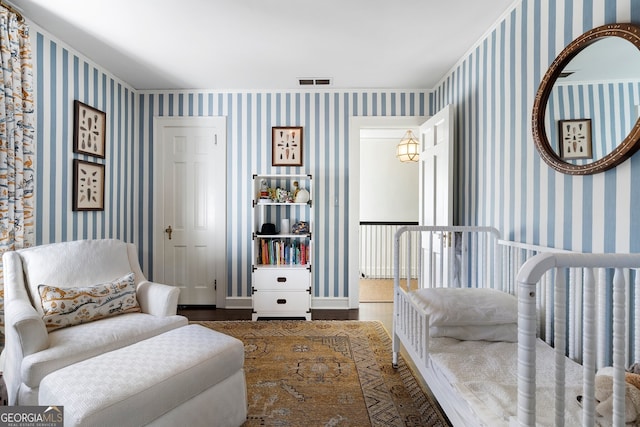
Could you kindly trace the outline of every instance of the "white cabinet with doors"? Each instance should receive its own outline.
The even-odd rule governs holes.
[[[312,265],[311,261],[313,212],[312,205],[312,175],[271,174],[273,175],[253,175],[254,193],[252,204],[253,213],[252,248],[252,287],[253,321],[262,318],[303,318],[311,321]]]

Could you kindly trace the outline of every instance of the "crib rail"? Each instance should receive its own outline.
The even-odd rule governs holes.
[[[444,226],[403,226],[398,229],[394,236],[394,271],[416,271],[417,275],[407,276],[404,280],[406,289],[410,290],[427,286],[438,287],[478,287],[480,283],[488,283],[500,270],[501,256],[494,256],[499,250],[498,243],[500,235],[496,229],[492,227]],[[420,251],[419,257],[407,256],[403,257],[407,265],[400,266],[400,254],[404,252],[404,246],[408,251],[413,247]],[[417,268],[411,265],[410,262],[418,262]],[[499,285],[493,281],[492,286]]]
[[[394,305],[393,364],[397,366],[397,359],[401,340],[405,345],[405,349],[423,375],[428,362],[428,319],[422,311],[416,310],[405,290],[409,291],[426,287],[501,287],[503,282],[495,279],[502,274],[499,240],[501,234],[493,227],[445,226],[403,226],[396,231],[393,242],[394,264]],[[416,275],[404,275],[397,273],[404,271],[416,271]],[[417,256],[401,256],[412,251],[420,251]],[[401,259],[406,265],[400,265]]]
[[[595,425],[595,408],[594,385],[596,369],[611,358],[614,371],[614,393],[613,426],[625,426],[624,399],[624,372],[631,360],[636,360],[640,346],[639,320],[638,299],[640,292],[640,254],[601,254],[545,253],[536,255],[524,263],[517,276],[519,313],[518,336],[518,421],[521,426],[535,425],[535,381],[536,363],[534,350],[537,330],[538,298],[539,283],[545,276],[552,275],[554,334],[555,351],[557,355],[555,367],[557,382],[555,401],[556,425],[563,425],[565,404],[563,387],[566,334],[566,319],[572,317],[566,313],[567,301],[577,295],[572,292],[578,282],[584,309],[580,321],[582,336],[581,360],[583,367],[583,394],[584,398],[583,425]],[[609,338],[612,345],[602,345]],[[629,333],[632,329],[636,331],[632,338]],[[598,325],[594,319],[603,319]],[[610,330],[610,338],[605,337]]]
[[[503,270],[501,278],[504,282],[504,291],[517,296],[517,286],[516,277],[520,269],[527,260],[538,254],[545,253],[572,253],[572,252],[554,248],[504,240],[500,240],[498,244],[502,246]],[[537,311],[537,335],[548,344],[553,346],[553,296],[552,289],[553,277],[550,271],[541,276],[538,286],[536,303]],[[569,310],[572,317],[570,321],[571,326],[577,325],[576,318],[581,318],[581,284],[574,280],[574,294],[569,302]],[[580,363],[581,334],[579,329],[575,329],[575,333],[568,336],[569,346],[568,356]]]
[[[535,342],[537,336],[554,348],[556,377],[556,426],[564,425],[565,396],[563,383],[565,355],[583,365],[584,425],[594,425],[594,379],[597,368],[614,365],[614,426],[624,425],[624,369],[640,359],[640,254],[581,254],[545,247],[500,240],[498,231],[489,227],[406,226],[399,229],[394,236],[394,271],[417,271],[408,278],[394,273],[393,363],[397,365],[400,342],[420,373],[429,383],[429,320],[424,311],[417,307],[408,291],[428,287],[492,287],[516,295],[519,301],[518,348],[518,421],[521,426],[535,426]],[[465,425],[456,421],[456,408],[441,403],[455,425]],[[397,256],[409,246],[420,252],[418,256]]]
[[[403,226],[396,231],[393,242],[394,264],[394,294],[393,351],[393,365],[397,367],[400,343],[424,379],[428,382],[435,396],[442,395],[436,388],[438,383],[432,380],[428,367],[429,359],[429,320],[424,311],[417,308],[412,302],[408,291],[428,287],[495,287],[502,288],[502,280],[496,280],[502,273],[501,247],[498,243],[501,234],[493,227],[441,226]],[[457,418],[458,408],[443,399],[440,403],[453,425],[464,425],[463,418]],[[419,252],[417,256],[401,256],[412,250]],[[402,271],[416,271],[416,275],[402,276]]]

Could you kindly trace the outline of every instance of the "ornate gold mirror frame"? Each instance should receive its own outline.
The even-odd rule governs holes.
[[[547,164],[559,172],[576,175],[594,174],[615,167],[630,157],[640,146],[640,117],[636,120],[635,124],[624,140],[618,144],[616,148],[605,156],[591,163],[578,165],[569,163],[563,160],[551,146],[545,127],[545,117],[548,101],[554,85],[561,73],[573,58],[585,48],[600,39],[607,37],[619,37],[630,42],[640,51],[640,27],[632,24],[610,24],[595,28],[578,37],[565,48],[552,63],[541,82],[534,101],[532,116],[533,139],[540,155]]]

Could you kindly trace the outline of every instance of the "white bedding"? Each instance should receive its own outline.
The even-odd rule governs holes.
[[[467,414],[467,425],[504,426],[517,424],[517,379],[516,375],[517,343],[477,341],[461,341],[450,338],[431,338],[430,343],[430,366],[435,379],[442,381],[453,389],[447,395],[458,401],[452,404],[459,408],[461,413],[466,413],[468,408],[475,416]],[[542,341],[538,339],[537,347],[536,372],[537,402],[537,425],[544,426],[554,425],[554,362],[555,358],[554,350]],[[582,366],[566,358],[566,376],[567,390],[565,398],[565,426],[581,425],[581,408],[577,405],[576,397],[582,391]]]
[[[517,338],[518,323],[528,333],[534,334],[537,326],[544,329],[548,337],[552,331],[547,328],[553,318],[553,304],[536,305],[539,299],[554,295],[556,277],[570,277],[579,293],[584,283],[577,277],[587,277],[583,272],[565,269],[562,273],[546,274],[550,265],[572,268],[600,265],[607,268],[617,264],[619,259],[588,258],[578,259],[577,254],[559,254],[555,249],[510,242],[495,242],[499,235],[496,230],[478,227],[413,226],[399,230],[394,238],[394,279],[396,284],[394,306],[393,362],[397,363],[398,353],[402,347],[430,388],[455,427],[483,426],[488,427],[517,425]],[[582,426],[583,411],[575,398],[583,393],[583,367],[567,358],[559,357],[565,363],[565,379],[556,379],[555,368],[556,356],[553,348],[538,338],[535,343],[536,359],[536,426],[555,426],[556,388],[564,393],[564,408],[559,415],[565,426]],[[400,265],[407,271],[413,271],[412,257],[401,253],[401,244],[415,238],[424,243],[416,257],[416,283],[425,289],[412,290],[411,279],[406,281],[408,292],[402,285]],[[453,257],[452,251],[441,244],[439,253],[436,247],[443,233],[455,233],[461,243],[460,256]],[[564,295],[570,312],[585,314],[581,304],[585,299]],[[517,290],[530,297],[519,300],[510,294]],[[540,320],[531,315],[535,310],[541,315]],[[444,255],[455,263],[442,262]],[[558,289],[569,290],[563,281]],[[583,330],[571,330],[570,337]],[[555,258],[558,264],[550,263],[549,258]],[[555,327],[573,327],[564,323]],[[531,405],[535,400],[529,399],[525,404]],[[522,372],[526,362],[520,361]]]
[[[512,295],[491,288],[425,288],[414,291],[409,294],[413,302],[429,316],[430,335],[434,337],[449,337],[461,340],[476,340],[517,342],[517,299]]]

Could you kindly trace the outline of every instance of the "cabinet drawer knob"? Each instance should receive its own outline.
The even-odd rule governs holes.
[[[285,277],[278,277],[277,280],[277,282],[282,283],[286,282],[287,280],[287,278]]]
[[[277,304],[286,304],[287,300],[286,302],[286,299],[277,299]]]

